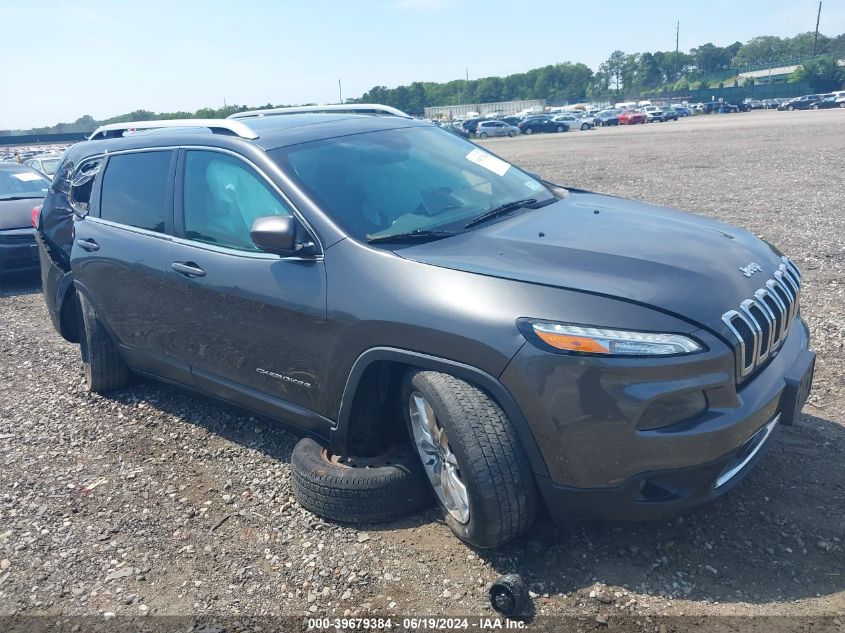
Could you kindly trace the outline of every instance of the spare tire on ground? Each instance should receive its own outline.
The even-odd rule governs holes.
[[[403,446],[395,446],[375,457],[335,456],[313,439],[305,438],[298,442],[292,453],[291,464],[294,495],[304,508],[324,518],[347,523],[375,523],[391,521],[419,511],[433,502],[431,488],[415,454]]]

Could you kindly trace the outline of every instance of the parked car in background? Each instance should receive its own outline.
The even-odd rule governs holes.
[[[753,109],[750,103],[743,101],[727,101],[726,104],[730,106],[735,107],[737,112],[749,112]]]
[[[50,181],[41,173],[27,166],[14,163],[1,163],[0,168],[0,274],[33,271],[39,269],[39,259],[33,226],[34,208],[41,204],[50,186]]]
[[[765,108],[763,101],[759,100],[751,99],[747,99],[743,102],[749,107],[750,110],[756,110]]]
[[[810,109],[814,104],[821,100],[822,95],[816,94],[812,94],[810,95],[806,95],[795,98],[782,103],[778,106],[778,110],[785,110],[789,111]]]
[[[677,110],[670,106],[663,108],[664,118],[665,121],[670,121],[668,120],[677,121],[680,115]]]
[[[779,102],[777,99],[763,99],[761,102],[764,109],[777,109]]]
[[[521,121],[522,123],[523,117],[517,116],[507,116],[509,117],[504,117],[500,120],[514,127],[518,126]]]
[[[845,90],[840,91],[835,91],[832,93],[835,99],[837,107],[841,107],[845,108]]]
[[[550,117],[547,116],[543,117],[533,117],[526,119],[520,123],[518,127],[521,132],[528,135],[539,132],[555,132],[559,133],[568,131],[570,129],[568,125],[562,121],[555,121]]]
[[[811,105],[811,109],[817,110],[822,109],[827,109],[840,107],[840,103],[837,102],[837,98],[835,94],[831,93],[827,94],[819,95],[823,98],[816,102]]]
[[[52,177],[55,173],[60,163],[62,155],[60,154],[42,154],[24,161],[24,164],[38,171],[47,176]]]
[[[504,136],[512,137],[520,134],[519,128],[498,120],[484,121],[479,123],[476,129],[476,135],[481,139]]]
[[[473,118],[462,121],[462,128],[470,134],[475,134],[477,129],[478,124],[484,119],[478,118]]]
[[[735,113],[739,111],[739,107],[737,104],[725,101],[711,101],[703,104],[702,112],[706,114],[721,113],[719,114],[728,113]]]
[[[682,104],[670,105],[670,109],[674,111],[678,117],[684,117],[691,116],[691,112],[690,107]]]
[[[619,111],[614,109],[612,110],[607,110],[599,112],[595,117],[596,125],[599,126],[617,126],[619,123],[619,117],[618,119]]]
[[[467,139],[471,137],[471,134],[466,130],[465,130],[459,122],[455,122],[451,124],[447,123],[440,125],[441,129],[445,130],[457,136]]]
[[[593,128],[595,124],[593,119],[588,117],[579,117],[570,113],[566,113],[554,117],[552,121],[565,123],[569,129],[586,131]]]
[[[618,122],[620,125],[645,124],[647,119],[646,115],[642,112],[630,109],[624,111],[618,115]]]
[[[640,109],[646,117],[646,122],[661,122],[665,121],[665,115],[663,109],[657,106],[645,106]]]

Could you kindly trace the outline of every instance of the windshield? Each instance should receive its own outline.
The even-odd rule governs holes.
[[[47,193],[50,183],[48,179],[34,170],[23,167],[9,169],[0,168],[0,200],[12,198],[43,198]]]
[[[56,171],[60,162],[60,159],[42,159],[41,162],[42,168],[45,174],[49,175],[53,175]]]
[[[322,140],[269,151],[270,156],[304,187],[320,206],[352,236],[364,240],[417,231],[436,230],[463,230],[467,221],[501,205],[530,198],[542,203],[552,200],[554,196],[536,179],[469,142],[432,126],[379,131]]]

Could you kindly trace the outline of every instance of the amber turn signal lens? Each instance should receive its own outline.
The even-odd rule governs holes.
[[[538,337],[545,342],[555,348],[560,349],[579,352],[586,352],[607,354],[611,352],[609,349],[593,338],[553,333],[535,330]]]

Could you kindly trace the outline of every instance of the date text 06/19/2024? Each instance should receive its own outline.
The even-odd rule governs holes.
[[[309,618],[307,622],[307,630],[337,630],[341,631],[352,630],[390,630],[401,625],[402,630],[477,630],[481,631],[504,630],[520,630],[525,628],[525,622],[506,618],[479,617],[475,618],[407,617],[400,620],[391,618],[362,618]]]

